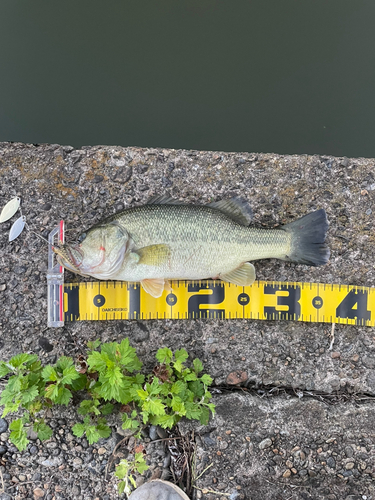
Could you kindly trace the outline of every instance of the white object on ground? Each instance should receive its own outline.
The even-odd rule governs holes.
[[[9,219],[15,214],[18,209],[20,205],[20,201],[21,201],[19,197],[15,197],[6,204],[3,208],[0,215],[0,223],[3,222],[7,221]]]

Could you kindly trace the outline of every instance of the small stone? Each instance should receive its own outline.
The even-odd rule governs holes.
[[[155,440],[158,439],[157,426],[153,425],[151,425],[149,431],[149,436],[151,440]]]
[[[292,470],[288,469],[283,473],[283,477],[286,478],[290,477],[291,475],[291,471]]]
[[[142,476],[138,476],[136,479],[136,486],[137,488],[145,483],[145,478]]]
[[[366,189],[362,189],[364,190],[361,190],[361,195],[364,196],[368,195],[368,191]]]
[[[18,478],[21,482],[26,481],[26,476],[22,474],[21,473],[18,477]]]
[[[104,176],[102,175],[100,175],[96,174],[93,180],[94,183],[100,183],[104,180]]]
[[[117,170],[112,178],[113,181],[120,183],[125,183],[131,178],[132,174],[132,167],[128,166],[124,166],[126,167],[118,168]]]
[[[46,203],[42,205],[41,208],[42,210],[46,211],[50,210],[52,206],[51,203]]]
[[[334,458],[333,457],[329,457],[327,460],[327,463],[328,467],[333,468],[337,467],[336,466],[336,462]]]
[[[354,362],[358,362],[359,358],[359,356],[360,355],[357,354],[353,355],[352,360]]]
[[[45,492],[44,490],[38,487],[33,490],[34,497],[37,498],[42,498],[44,496]]]
[[[346,470],[350,470],[354,468],[354,463],[352,462],[350,462],[346,464],[345,467]]]
[[[73,460],[73,464],[76,466],[82,465],[83,461],[80,457],[75,457]]]
[[[0,434],[6,432],[8,428],[8,423],[5,419],[1,418],[0,419]]]
[[[348,458],[354,457],[353,456],[354,452],[352,447],[350,446],[346,446],[345,449],[345,453]]]
[[[334,359],[340,358],[340,353],[338,352],[332,352],[331,356],[333,360]]]
[[[238,370],[230,373],[228,375],[226,379],[226,383],[229,385],[235,385],[243,383],[247,381],[248,380],[248,376],[247,372]]]
[[[293,467],[293,462],[289,460],[287,460],[285,464],[289,469]]]
[[[42,349],[46,352],[50,352],[53,350],[53,346],[49,341],[48,339],[44,337],[40,337],[38,341],[39,344]]]
[[[4,455],[7,451],[7,447],[2,445],[0,445],[0,456]]]
[[[258,447],[262,450],[271,446],[272,444],[272,440],[270,438],[266,438],[259,443]]]
[[[104,447],[100,447],[98,450],[98,454],[100,455],[104,455],[107,451]]]
[[[6,290],[7,286],[6,284],[1,284],[0,287],[0,291],[2,291]]]

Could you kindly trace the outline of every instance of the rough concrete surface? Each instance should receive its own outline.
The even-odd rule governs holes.
[[[238,320],[120,321],[71,323],[60,329],[47,328],[46,290],[47,245],[31,233],[26,232],[10,244],[7,235],[14,219],[0,225],[0,353],[3,360],[21,351],[38,353],[48,362],[63,354],[75,357],[83,351],[86,341],[98,338],[108,342],[128,336],[145,365],[151,367],[154,354],[159,347],[186,348],[192,356],[203,359],[206,371],[214,377],[217,414],[205,428],[181,421],[180,432],[195,431],[198,478],[193,495],[199,498],[261,499],[294,500],[300,499],[375,500],[375,335],[372,327],[336,325],[333,339],[330,324]],[[282,156],[273,154],[231,153],[96,146],[76,150],[68,146],[0,143],[0,206],[18,194],[22,199],[22,210],[32,230],[45,236],[63,218],[72,239],[94,223],[126,207],[144,203],[154,194],[168,193],[189,203],[202,203],[238,195],[248,199],[254,212],[254,223],[264,228],[291,221],[317,208],[326,209],[330,225],[327,241],[331,249],[331,260],[325,267],[313,268],[273,260],[256,262],[257,278],[263,280],[304,281],[375,286],[375,237],[373,219],[375,211],[375,160],[339,158],[324,156]],[[116,498],[116,481],[110,473],[106,480],[103,471],[117,435],[92,446],[70,434],[75,413],[56,410],[50,417],[56,432],[48,443],[33,442],[27,451],[19,453],[8,443],[9,430],[0,434],[0,445],[7,447],[2,472],[4,477],[3,498],[51,498],[103,499]],[[145,478],[158,477],[161,455],[150,454],[152,469]],[[242,382],[235,388],[227,384],[229,374],[238,371]],[[54,348],[48,354],[42,349],[46,338]],[[80,279],[66,272],[66,282]]]

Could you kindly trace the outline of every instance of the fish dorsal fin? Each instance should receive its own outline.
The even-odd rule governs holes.
[[[147,202],[148,206],[150,204],[157,204],[178,205],[182,205],[186,204],[186,201],[182,201],[174,199],[173,197],[167,194],[162,194],[164,195],[156,195],[150,198]]]
[[[252,218],[252,212],[251,208],[246,200],[238,197],[234,197],[230,199],[213,202],[206,206],[216,209],[220,211],[229,217],[236,222],[247,227],[250,223]]]

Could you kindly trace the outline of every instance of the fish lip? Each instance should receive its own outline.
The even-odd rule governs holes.
[[[83,258],[84,257],[83,252],[78,245],[73,246],[67,245],[61,245],[56,247],[53,247],[53,251],[62,259],[66,261],[69,265],[77,269],[78,269],[82,266]]]

